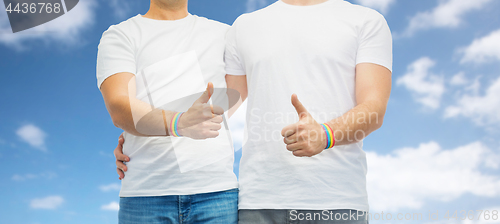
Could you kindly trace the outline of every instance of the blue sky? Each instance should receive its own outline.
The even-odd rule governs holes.
[[[500,2],[493,0],[426,0],[414,1],[392,0],[350,0],[354,3],[366,5],[382,12],[390,25],[394,38],[393,91],[383,127],[365,140],[364,145],[368,155],[368,188],[372,212],[423,213],[424,221],[374,221],[370,223],[500,223],[477,221],[444,221],[443,216],[447,210],[500,210],[500,96]],[[71,11],[62,17],[41,26],[15,34],[11,33],[5,11],[0,12],[0,64],[2,81],[0,85],[0,164],[0,223],[116,223],[119,182],[112,153],[121,130],[113,126],[96,85],[95,66],[97,47],[102,33],[110,26],[137,14],[145,14],[150,1],[114,0],[107,1],[83,0]],[[269,0],[190,0],[190,13],[231,24],[240,14],[261,8],[273,2]],[[244,114],[241,109],[230,121],[237,149],[241,146]],[[427,220],[428,211],[440,211],[440,220]]]

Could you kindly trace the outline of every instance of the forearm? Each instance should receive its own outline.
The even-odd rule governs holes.
[[[359,104],[354,108],[349,111],[342,116],[334,119],[326,123],[333,129],[335,139],[335,146],[351,144],[363,140],[367,136],[382,126],[383,120],[385,113],[386,107],[380,102],[373,100],[371,101],[367,101]]]
[[[166,127],[169,125],[171,120],[175,113],[171,111],[165,111],[165,118],[162,109],[156,108],[152,108],[149,104],[134,98],[129,98],[127,95],[122,97],[117,97],[108,107],[108,111],[110,112],[114,125],[131,134],[144,137],[153,136],[169,136],[169,132]]]

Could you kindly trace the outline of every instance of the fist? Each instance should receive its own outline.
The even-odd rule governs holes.
[[[289,125],[282,129],[281,133],[284,138],[284,142],[286,145],[287,150],[291,151],[294,156],[301,157],[311,157],[320,153],[326,148],[327,142],[326,138],[326,134],[322,126],[315,120],[298,99],[297,95],[293,94],[292,97],[292,104],[295,108],[299,116],[299,120],[297,123]]]

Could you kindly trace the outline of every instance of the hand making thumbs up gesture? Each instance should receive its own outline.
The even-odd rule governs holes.
[[[320,153],[326,148],[327,143],[326,136],[325,132],[323,128],[311,115],[298,99],[297,95],[293,93],[292,98],[292,104],[295,108],[299,116],[299,120],[297,123],[289,125],[282,129],[281,133],[283,137],[288,150],[293,152],[293,155],[300,157],[305,157],[303,156],[311,157]]]
[[[196,100],[186,113],[185,113],[179,118],[178,129],[179,133],[183,136],[189,137],[195,139],[199,139],[214,138],[218,136],[221,128],[221,123],[223,122],[223,118],[224,110],[220,107],[215,105],[211,105],[208,103],[214,91],[213,83],[209,82],[205,92]]]

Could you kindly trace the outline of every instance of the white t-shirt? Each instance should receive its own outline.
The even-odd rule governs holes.
[[[313,210],[334,209],[353,209],[365,211],[369,210],[366,188],[366,155],[362,148],[363,143],[335,147],[310,158],[302,158],[296,157],[286,149],[281,133],[282,128],[298,121],[298,115],[291,103],[291,94],[296,93],[299,99],[318,122],[322,123],[341,116],[356,106],[355,89],[355,68],[357,64],[365,62],[379,64],[392,70],[392,39],[390,30],[383,16],[376,11],[341,0],[330,0],[326,2],[310,6],[295,6],[279,1],[261,10],[240,16],[228,32],[225,57],[226,63],[226,71],[231,75],[247,75],[248,89],[247,126],[247,140],[243,147],[240,169],[240,188],[239,209],[309,209]]]
[[[136,75],[137,98],[157,108],[181,98],[195,94],[193,101],[203,92],[208,82],[213,82],[215,88],[226,88],[223,55],[224,57],[225,36],[230,26],[190,14],[185,18],[173,21],[155,20],[138,15],[110,28],[103,34],[99,47],[97,63],[97,78],[99,87],[105,79],[117,73],[128,72]],[[187,138],[159,137],[138,137],[125,132],[124,154],[128,155],[132,161],[127,163],[128,169],[122,182],[121,197],[172,195],[185,195],[221,191],[238,187],[236,176],[233,172],[234,152],[227,127],[225,122],[218,138],[205,140],[195,140]],[[192,102],[178,106],[177,111],[186,111]]]

